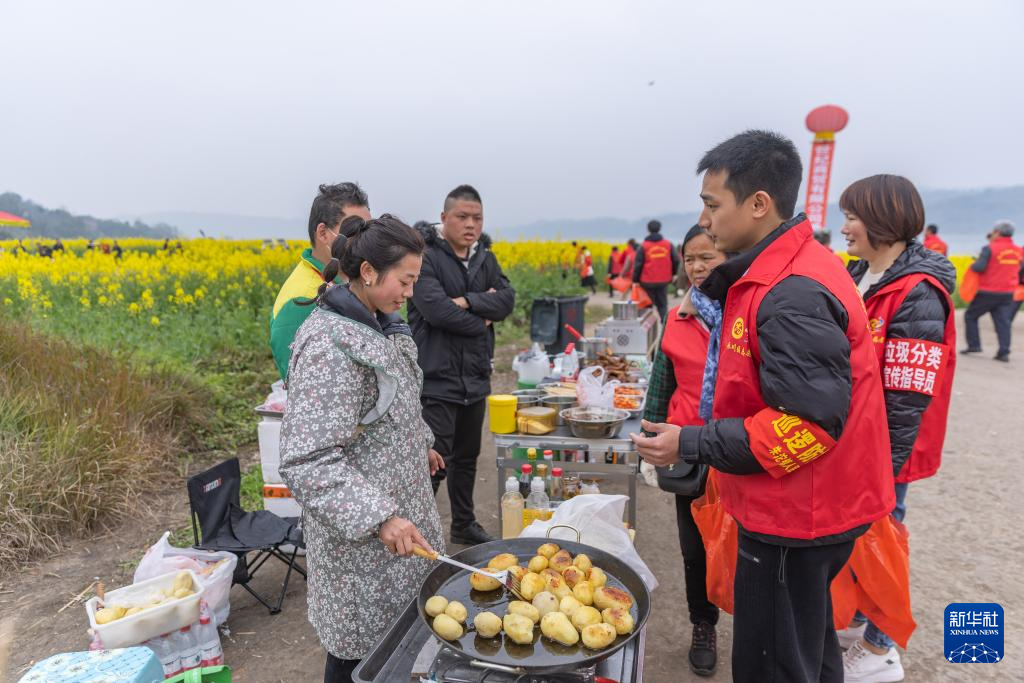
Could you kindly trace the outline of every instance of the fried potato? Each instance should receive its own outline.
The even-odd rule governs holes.
[[[589,572],[593,565],[591,559],[585,554],[582,553],[573,558],[573,565],[585,572]]]
[[[529,572],[520,580],[520,593],[524,599],[531,600],[539,593],[546,590],[546,581],[538,574]]]
[[[624,591],[618,588],[605,586],[594,590],[593,603],[597,608],[602,609],[620,607],[629,610],[633,603],[632,597]]]
[[[541,615],[537,608],[530,603],[516,600],[508,603],[508,613],[513,614],[518,614],[527,617],[535,624],[540,621]]]
[[[444,611],[445,614],[461,624],[465,623],[465,622],[468,617],[468,612],[465,606],[461,603],[457,601],[450,601]]]
[[[575,610],[584,605],[573,596],[566,596],[560,600],[559,607],[559,611],[571,617]]]
[[[597,650],[603,649],[612,644],[616,637],[616,632],[615,628],[606,623],[588,625],[582,629],[582,639],[585,646],[590,649]]]
[[[473,623],[477,633],[481,636],[487,638],[492,638],[501,632],[503,624],[502,619],[492,612],[485,611],[477,614],[474,618]]]
[[[543,591],[534,597],[532,603],[540,615],[541,619],[549,612],[558,611],[559,605],[559,599],[553,594],[547,591]]]
[[[554,611],[544,615],[541,620],[541,631],[543,635],[557,642],[568,646],[575,645],[579,640],[580,636],[566,615],[558,611]]]
[[[532,643],[534,634],[534,623],[528,618],[520,614],[508,613],[503,617],[503,629],[505,633],[514,642],[521,645],[528,645]]]
[[[435,617],[439,614],[443,613],[447,607],[449,602],[448,599],[440,595],[434,595],[425,602],[425,612],[431,617]]]
[[[554,555],[560,550],[559,546],[553,543],[546,543],[538,547],[537,554],[545,557],[549,559]]]
[[[524,576],[528,573],[527,569],[519,565],[515,565],[508,568],[507,571],[518,580],[521,582]]]
[[[571,622],[578,630],[582,630],[586,626],[593,624],[602,623],[602,617],[600,612],[593,607],[583,605],[572,614]]]
[[[584,605],[594,605],[594,590],[589,582],[590,581],[580,581],[573,589],[573,595]]]
[[[485,592],[493,591],[499,589],[502,585],[497,579],[475,572],[470,574],[470,578],[469,579],[471,587],[475,590]]]
[[[456,620],[446,614],[442,613],[434,617],[432,624],[434,632],[444,640],[453,641],[462,637],[463,633],[462,625]]]
[[[492,558],[488,563],[488,568],[499,571],[506,569],[512,566],[517,565],[519,561],[517,556],[510,553],[502,553]]]
[[[634,620],[628,609],[624,609],[620,607],[602,609],[602,617],[604,622],[612,626],[618,635],[623,635],[631,633],[634,628]]]
[[[556,596],[560,599],[572,594],[572,590],[565,583],[561,576],[555,575],[545,575],[546,583],[546,590]]]
[[[548,568],[548,558],[541,555],[538,555],[530,559],[528,566],[529,571],[539,573]]]
[[[549,577],[561,578],[561,573],[553,568],[549,567],[537,573],[546,580]]]
[[[573,565],[573,560],[569,551],[562,549],[549,559],[549,566],[560,573],[569,567]]]
[[[603,570],[597,567],[592,567],[588,573],[588,578],[587,579],[595,590],[606,585],[607,581],[607,575]]]
[[[562,573],[562,577],[565,582],[570,588],[574,588],[576,584],[587,579],[586,573],[578,567],[571,566]]]

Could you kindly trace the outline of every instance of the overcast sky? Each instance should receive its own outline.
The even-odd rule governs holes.
[[[46,205],[105,217],[181,210],[304,218],[317,183],[357,179],[370,194],[372,209],[414,219],[437,216],[445,192],[463,181],[479,187],[491,229],[544,218],[605,216],[637,217],[698,207],[695,165],[702,152],[733,133],[755,126],[780,130],[793,138],[806,159],[811,139],[803,118],[816,105],[836,102],[850,111],[850,124],[837,138],[832,198],[853,179],[880,172],[901,173],[927,189],[1024,184],[1024,39],[1024,3],[1013,0],[976,2],[865,0],[801,2],[440,2],[59,2],[0,2],[0,191],[12,190]]]

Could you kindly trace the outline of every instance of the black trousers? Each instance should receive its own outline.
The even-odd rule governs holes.
[[[361,661],[357,659],[351,660],[338,658],[328,653],[325,668],[324,683],[352,683],[353,679],[352,674]]]
[[[447,480],[447,488],[451,505],[452,528],[463,528],[476,520],[474,510],[473,493],[481,444],[481,434],[486,406],[485,398],[467,405],[423,397],[422,402],[424,419],[434,434],[435,440],[434,448],[444,459],[446,468],[438,471],[431,479],[435,495],[442,480]]]
[[[1009,354],[1011,341],[1011,327],[1015,312],[1020,304],[1013,301],[1013,293],[1003,293],[979,291],[966,310],[964,318],[968,349],[981,350],[981,344],[979,330],[979,318],[987,313],[991,313],[997,335],[999,346],[998,354],[1002,355]]]
[[[668,284],[647,284],[641,283],[641,287],[648,295],[651,299],[663,323],[667,316],[668,298],[667,294],[668,288]]]
[[[833,623],[830,584],[849,558],[855,542],[806,547],[786,547],[765,543],[740,532],[734,588],[735,604],[732,668],[734,682],[776,683],[803,682],[842,683],[844,678],[841,651]]]
[[[691,504],[694,498],[677,495],[675,497],[679,540],[684,562],[684,574],[685,588],[690,620],[692,624],[702,623],[717,624],[720,609],[708,600],[706,580],[707,565],[705,548],[698,528],[691,513]]]

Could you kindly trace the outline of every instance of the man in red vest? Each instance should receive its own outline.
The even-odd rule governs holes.
[[[1024,252],[1013,241],[1014,225],[1009,221],[999,221],[990,235],[990,243],[983,248],[979,257],[969,268],[980,274],[977,294],[965,313],[964,319],[968,347],[960,352],[966,354],[982,352],[978,323],[981,316],[991,312],[998,339],[999,347],[995,360],[1008,362],[1009,358],[1013,317],[1020,303],[1014,300],[1014,292],[1019,284],[1024,284]]]
[[[653,220],[648,223],[648,234],[641,246],[636,250],[633,281],[639,283],[651,299],[663,322],[666,318],[668,307],[667,293],[669,284],[674,280],[680,261],[678,253],[669,241],[660,235],[661,221]]]
[[[699,290],[721,306],[720,353],[708,356],[701,402],[712,401],[712,419],[702,426],[642,423],[649,436],[631,435],[644,459],[657,466],[702,462],[718,470],[722,502],[740,527],[734,592],[735,604],[732,670],[735,681],[843,681],[842,655],[832,621],[830,583],[847,561],[856,538],[893,509],[895,498],[885,407],[877,360],[860,295],[839,260],[812,237],[812,226],[803,214],[793,217],[803,168],[793,142],[775,133],[750,130],[718,145],[701,159],[703,209],[699,224],[710,231],[719,249],[740,254],[713,270]]]
[[[923,246],[928,249],[938,252],[944,256],[948,256],[948,246],[945,241],[938,237],[938,227],[933,224],[928,224],[925,229],[925,235],[923,241]]]

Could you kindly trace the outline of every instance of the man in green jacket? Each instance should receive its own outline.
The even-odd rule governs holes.
[[[322,273],[325,265],[330,259],[331,245],[339,233],[341,221],[350,216],[359,216],[366,220],[371,219],[367,194],[354,182],[345,182],[334,185],[320,184],[318,195],[313,200],[308,225],[309,237],[311,246],[303,251],[299,262],[281,288],[274,304],[270,322],[270,343],[275,363],[282,379],[286,378],[293,340],[298,329],[313,310],[313,306],[298,304],[316,297],[323,280]]]

